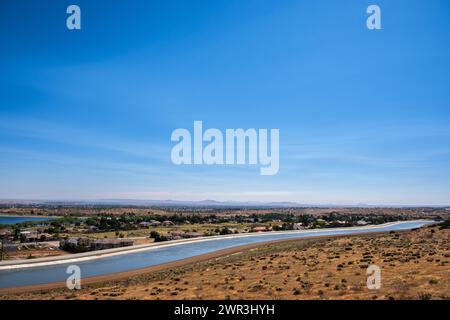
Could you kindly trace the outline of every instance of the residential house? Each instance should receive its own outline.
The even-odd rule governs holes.
[[[305,225],[304,227],[303,223],[294,223],[293,225],[293,229],[296,230],[301,230],[305,229]]]
[[[173,230],[175,231],[171,231],[171,235],[174,237],[182,237],[186,234],[185,233],[184,231]]]
[[[161,225],[162,223],[159,221],[156,220],[152,220],[150,221],[151,225],[152,226],[156,227]]]
[[[267,227],[264,226],[260,227],[253,227],[252,230],[254,232],[261,232],[272,231],[272,227]]]
[[[182,235],[183,238],[191,238],[200,237],[204,235],[203,233],[197,232],[187,232]]]
[[[152,224],[152,223],[144,221],[142,222],[140,222],[139,225],[141,228],[148,228],[153,225]]]
[[[106,239],[100,239],[96,240],[91,243],[91,250],[100,250],[116,248],[135,245],[133,240],[125,239],[110,239],[104,238]]]
[[[6,239],[10,237],[11,235],[12,237],[12,231],[8,229],[1,229],[0,232],[0,238],[2,239]]]

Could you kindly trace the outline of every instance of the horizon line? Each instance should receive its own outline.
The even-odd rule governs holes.
[[[206,206],[250,206],[255,207],[260,206],[269,207],[271,206],[288,208],[291,207],[320,207],[324,208],[328,207],[343,208],[349,207],[358,208],[374,207],[403,208],[425,208],[429,207],[436,208],[450,208],[450,204],[385,204],[381,203],[377,204],[363,203],[346,203],[342,204],[330,203],[303,203],[295,201],[260,201],[250,200],[246,201],[224,200],[205,199],[199,200],[154,199],[117,198],[35,198],[0,198],[0,204],[17,204],[36,203],[55,203],[66,202],[67,204],[80,202],[90,204],[108,204],[104,202],[113,202],[117,205],[130,205],[135,206],[139,204],[132,204],[129,202],[139,202],[143,205],[150,202],[154,205],[167,205],[171,203],[173,205],[186,205],[193,206],[197,205]]]

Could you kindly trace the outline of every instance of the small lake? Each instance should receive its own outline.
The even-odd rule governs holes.
[[[3,224],[10,225],[25,222],[35,222],[46,221],[54,218],[50,217],[45,217],[17,216],[0,216],[0,224]]]

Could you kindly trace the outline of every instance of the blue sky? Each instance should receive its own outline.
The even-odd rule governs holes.
[[[5,0],[0,6],[0,198],[55,199],[138,199],[296,201],[300,203],[450,205],[450,4],[447,0],[391,1],[277,1],[273,0],[181,1],[45,1]],[[280,128],[280,170],[276,176],[260,176],[258,166],[176,166],[170,161],[171,133],[176,128],[192,128],[194,120],[202,120],[205,128]],[[382,14],[382,30],[371,31],[366,28],[366,9],[369,4],[379,4]],[[69,31],[65,25],[68,4],[79,4],[82,14],[82,30]]]

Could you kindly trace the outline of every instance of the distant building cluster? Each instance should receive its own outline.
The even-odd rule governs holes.
[[[60,241],[60,248],[70,251],[88,251],[109,249],[130,246],[134,245],[134,241],[129,239],[109,238],[99,239],[95,239],[76,237],[71,237]]]

